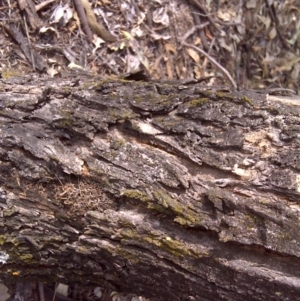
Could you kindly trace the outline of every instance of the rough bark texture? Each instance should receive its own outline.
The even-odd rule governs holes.
[[[22,279],[34,279],[105,286],[119,291],[130,292],[163,300],[300,300],[300,245],[299,197],[300,193],[300,154],[299,150],[300,110],[298,103],[288,98],[284,101],[272,100],[261,94],[206,88],[199,85],[133,82],[118,80],[77,79],[31,80],[25,78],[2,81],[0,85],[0,169],[1,177],[0,200],[0,278],[7,283]]]

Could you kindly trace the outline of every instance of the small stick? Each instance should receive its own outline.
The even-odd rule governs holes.
[[[193,26],[190,30],[186,32],[184,36],[182,37],[181,42],[181,43],[185,42],[185,40],[197,30],[200,29],[202,29],[210,23],[208,22],[206,22],[200,25]]]
[[[190,0],[190,2],[191,2],[202,11],[205,16],[209,21],[214,28],[219,32],[220,32],[220,30],[216,24],[214,20],[207,11],[205,7],[197,0]]]
[[[183,42],[182,45],[189,47],[201,53],[202,54],[223,73],[229,81],[234,88],[237,89],[237,85],[234,80],[226,69],[222,66],[213,58],[210,55],[200,48],[195,46],[191,44],[189,44],[185,42]]]
[[[44,289],[43,284],[42,282],[38,282],[38,289],[39,293],[40,301],[45,301]]]
[[[91,43],[93,40],[93,35],[91,30],[88,24],[87,16],[86,15],[81,0],[73,0],[74,4],[76,8],[76,10],[81,21],[83,29],[88,38],[88,39]]]
[[[30,51],[31,58],[33,70],[35,70],[35,62],[32,50],[32,48],[29,35],[28,30],[28,29],[27,25],[26,20],[24,15],[24,24],[25,26],[27,39]]]

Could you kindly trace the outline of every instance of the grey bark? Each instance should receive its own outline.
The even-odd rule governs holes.
[[[288,97],[282,100],[272,99],[263,94],[209,88],[198,85],[126,81],[76,77],[72,79],[40,79],[30,80],[25,77],[0,81],[0,173],[1,177],[0,198],[0,277],[6,284],[22,279],[36,279],[47,282],[54,281],[91,286],[103,286],[126,293],[130,292],[162,300],[300,300],[300,224],[299,220],[300,170],[299,133],[300,123],[298,102]]]

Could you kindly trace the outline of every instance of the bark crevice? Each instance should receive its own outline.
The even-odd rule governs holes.
[[[78,78],[73,80],[37,79],[31,82],[24,79],[1,80],[0,89],[0,184],[0,277],[8,283],[16,281],[15,277],[74,283],[92,286],[104,285],[112,289],[132,292],[162,300],[299,300],[300,276],[296,267],[300,257],[299,238],[299,153],[300,106],[292,98],[278,99],[247,91],[236,91],[192,85]]]

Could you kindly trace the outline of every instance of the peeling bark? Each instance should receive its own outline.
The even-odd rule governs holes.
[[[300,155],[299,149],[300,109],[298,102],[290,98],[278,99],[251,92],[240,92],[197,85],[92,79],[76,77],[72,79],[30,80],[25,77],[0,81],[0,182],[0,277],[6,284],[20,279],[35,279],[93,286],[101,285],[115,290],[134,293],[163,300],[300,300],[300,272],[297,267],[300,263],[299,183]]]

